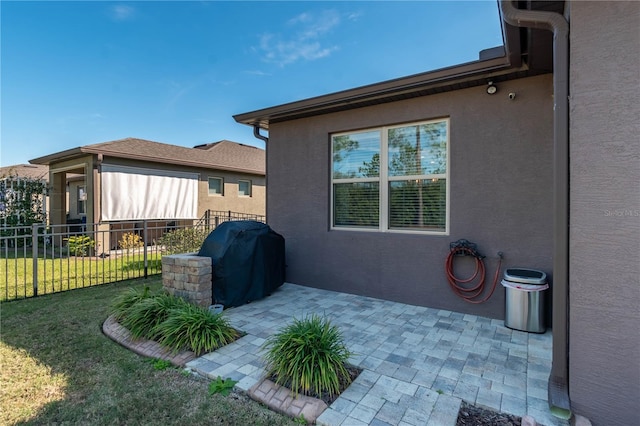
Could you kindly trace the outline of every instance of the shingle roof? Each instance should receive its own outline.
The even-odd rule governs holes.
[[[30,160],[32,164],[49,164],[86,154],[101,154],[105,157],[125,158],[145,161],[233,171],[263,175],[265,174],[265,151],[259,148],[226,140],[191,148],[134,138],[127,138],[119,140],[88,145],[56,153]]]
[[[49,173],[49,167],[45,165],[22,164],[8,166],[0,167],[0,178],[11,177],[16,177],[34,179],[38,179],[48,181]]]

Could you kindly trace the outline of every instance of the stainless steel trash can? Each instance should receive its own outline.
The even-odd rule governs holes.
[[[504,323],[506,327],[517,330],[529,332],[542,333],[546,332],[545,317],[545,305],[544,300],[545,292],[549,287],[547,282],[545,273],[538,270],[522,268],[510,268],[505,271],[503,279],[501,283],[505,288],[505,318]]]

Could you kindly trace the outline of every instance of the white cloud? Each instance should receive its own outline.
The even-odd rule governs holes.
[[[264,76],[268,76],[272,74],[259,70],[245,70],[244,73],[249,75]]]
[[[336,27],[340,24],[340,16],[335,10],[327,10],[317,15],[302,13],[292,18],[286,23],[291,32],[287,35],[267,33],[260,36],[259,50],[263,53],[263,59],[268,62],[275,63],[281,66],[293,63],[299,60],[315,60],[329,56],[333,51],[337,50],[338,46],[326,43],[326,36]]]
[[[347,19],[352,21],[356,21],[359,20],[360,17],[364,15],[364,13],[360,11],[355,11],[357,12],[352,12],[347,15]]]
[[[111,17],[116,21],[124,21],[129,20],[133,18],[135,14],[135,10],[133,7],[125,5],[115,5],[110,8]]]

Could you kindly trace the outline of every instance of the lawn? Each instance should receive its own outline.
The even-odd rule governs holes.
[[[144,277],[144,259],[142,253],[130,253],[106,258],[68,256],[55,258],[39,256],[37,261],[38,279],[38,295],[46,294],[130,279]],[[2,252],[0,259],[0,301],[19,299],[33,296],[34,292],[33,279],[33,261],[29,252],[22,253]],[[161,270],[161,254],[157,252],[151,252],[147,257],[148,274],[158,274]]]
[[[185,373],[176,367],[157,371],[152,363],[120,346],[102,334],[101,325],[108,315],[109,305],[115,296],[128,288],[150,285],[153,290],[161,287],[160,276],[145,280],[141,279],[108,284],[28,299],[1,303],[0,376],[0,424],[125,424],[129,425],[150,424],[174,425],[195,424],[254,425],[295,425],[294,421],[275,413],[239,394],[233,393],[227,397],[208,394],[208,381]]]

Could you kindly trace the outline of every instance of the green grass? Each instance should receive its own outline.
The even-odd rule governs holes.
[[[157,369],[152,363],[117,344],[102,334],[101,325],[108,315],[111,303],[117,295],[133,286],[138,287],[149,285],[153,291],[158,291],[161,285],[159,276],[148,280],[136,280],[104,285],[28,299],[2,303],[0,323],[1,328],[0,347],[0,424],[80,424],[103,425],[123,424],[132,425],[152,424],[173,425],[197,424],[254,425],[295,425],[294,421],[271,411],[241,395],[234,393],[226,397],[219,394],[209,395],[209,381],[183,374],[182,370],[173,368]]]
[[[49,257],[45,259],[41,256],[37,259],[38,279],[38,295],[49,294],[57,292],[143,277],[144,273],[144,260],[141,253],[129,253],[121,256],[104,258],[70,256],[54,258]],[[34,266],[30,253],[18,253],[17,257],[12,253],[4,253],[0,254],[0,301],[20,299],[34,296],[33,275]],[[148,274],[156,274],[161,272],[161,253],[149,253],[147,260],[148,268]]]

